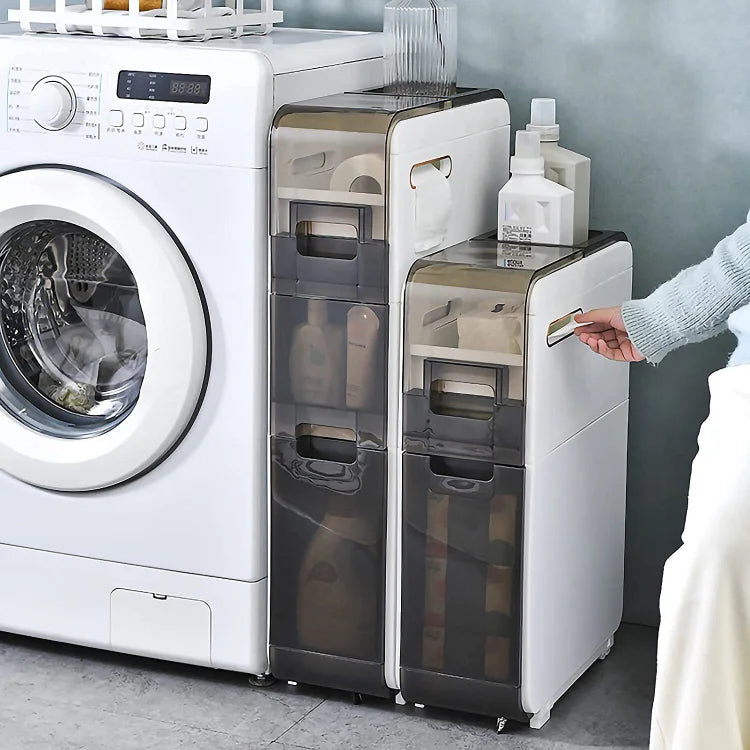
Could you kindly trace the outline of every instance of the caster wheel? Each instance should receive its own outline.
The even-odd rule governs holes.
[[[351,694],[351,698],[353,705],[361,705],[364,701],[364,699],[361,693],[359,693],[355,692]]]
[[[248,681],[251,686],[259,688],[266,688],[271,686],[275,684],[276,680],[271,674],[266,674],[264,675],[251,675],[248,677]]]
[[[598,659],[604,661],[610,654],[615,642],[614,636],[607,641],[601,654]]]
[[[496,729],[496,733],[499,735],[503,733],[507,725],[507,719],[503,717],[497,718]]]

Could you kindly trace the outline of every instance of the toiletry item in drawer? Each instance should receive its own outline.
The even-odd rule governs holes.
[[[295,401],[322,406],[337,407],[343,405],[338,402],[343,389],[341,385],[342,375],[343,330],[329,323],[326,300],[310,299],[307,304],[308,308],[307,322],[301,324],[295,329],[290,353],[289,369],[291,376],[292,395]]]
[[[495,297],[487,299],[460,314],[457,321],[460,349],[492,351],[518,355],[523,354],[524,334],[524,304],[509,304]]]
[[[378,333],[380,326],[380,320],[373,310],[365,306],[358,305],[351,308],[347,314],[346,406],[350,409],[363,409],[369,406],[376,376],[374,368],[378,347]]]
[[[378,623],[377,598],[371,594],[378,585],[378,538],[376,525],[349,502],[332,500],[329,508],[309,546],[301,567],[299,582],[298,627],[300,646],[311,651],[337,654],[353,658],[367,658],[372,643],[377,637]]]

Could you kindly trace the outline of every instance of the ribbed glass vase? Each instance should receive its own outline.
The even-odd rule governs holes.
[[[458,58],[458,7],[452,0],[392,0],[385,6],[384,29],[386,33],[385,84],[387,91],[396,94],[443,97],[454,94],[456,89]]]

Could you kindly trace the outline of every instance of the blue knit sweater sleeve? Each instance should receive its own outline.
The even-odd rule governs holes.
[[[750,215],[747,223],[717,245],[712,255],[702,263],[683,271],[660,287],[646,299],[626,303],[623,307],[623,318],[629,337],[639,351],[652,363],[658,363],[670,352],[684,345],[709,338],[725,330],[727,320],[732,313],[750,303]]]

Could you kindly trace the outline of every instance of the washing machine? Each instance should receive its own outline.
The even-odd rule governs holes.
[[[277,29],[267,36],[191,44],[59,35],[5,35],[0,47],[0,221],[0,630],[106,649],[261,675],[267,673],[268,213],[268,132],[275,109],[294,100],[379,85],[382,78],[381,35]]]

